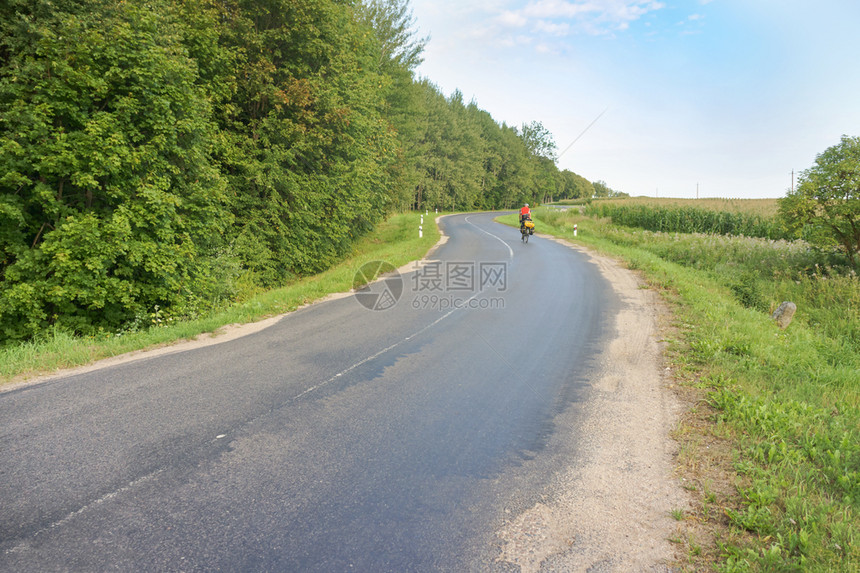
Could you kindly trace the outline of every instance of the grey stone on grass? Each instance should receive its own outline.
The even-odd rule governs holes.
[[[781,329],[785,329],[791,322],[797,308],[795,303],[787,301],[784,301],[774,312],[772,317]]]

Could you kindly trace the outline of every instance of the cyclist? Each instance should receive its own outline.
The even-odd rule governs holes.
[[[531,220],[529,204],[527,202],[520,210],[520,215],[519,215],[521,230],[524,226],[526,220]]]

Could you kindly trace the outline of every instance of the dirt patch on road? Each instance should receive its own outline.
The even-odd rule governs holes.
[[[623,305],[616,319],[616,337],[601,358],[599,373],[593,384],[595,390],[584,411],[588,412],[577,437],[581,448],[581,458],[558,478],[552,501],[537,504],[507,524],[498,534],[503,544],[499,561],[519,566],[524,573],[542,571],[609,572],[669,571],[677,558],[672,540],[680,535],[680,525],[671,515],[688,507],[687,497],[674,473],[676,444],[670,436],[683,408],[670,387],[671,381],[663,366],[660,329],[661,313],[667,312],[657,293],[644,288],[641,279],[609,258],[596,255],[564,241],[557,240],[588,255],[612,285]]]

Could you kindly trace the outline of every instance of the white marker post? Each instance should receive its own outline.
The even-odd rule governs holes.
[[[419,238],[423,238],[423,226],[421,225],[419,225]]]
[[[574,236],[577,236],[578,231],[578,227],[576,223],[574,226]]]

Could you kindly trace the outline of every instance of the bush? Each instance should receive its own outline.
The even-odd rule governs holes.
[[[41,13],[29,20],[20,11],[4,15],[3,44],[9,57],[0,71],[0,115],[0,218],[3,230],[0,234],[0,326],[0,341],[27,338],[54,325],[78,333],[117,328],[157,305],[172,314],[186,313],[219,297],[226,278],[214,275],[212,262],[229,219],[224,202],[225,186],[209,155],[214,130],[207,96],[197,84],[196,66],[185,54],[169,6],[146,7],[92,3],[90,11]]]

